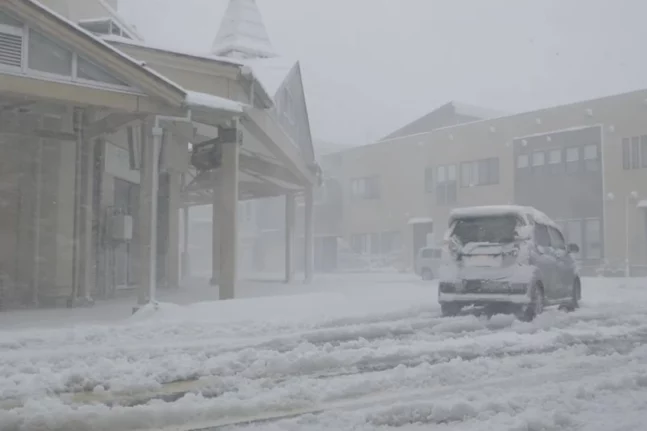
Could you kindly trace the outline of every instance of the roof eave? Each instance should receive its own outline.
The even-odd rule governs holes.
[[[80,36],[85,42],[90,43],[113,61],[119,61],[130,69],[127,74],[134,80],[139,81],[143,90],[150,96],[157,97],[174,106],[179,107],[183,106],[187,93],[178,85],[150,70],[146,66],[122,53],[89,32],[81,28],[35,0],[28,1],[20,0],[6,0],[6,6],[29,22],[36,22],[41,27],[47,29],[48,26],[56,25],[63,26]],[[142,82],[133,74],[146,77],[146,82]]]

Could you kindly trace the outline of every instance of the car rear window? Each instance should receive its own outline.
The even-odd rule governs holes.
[[[456,220],[451,234],[463,244],[476,242],[489,243],[509,243],[515,241],[515,232],[518,222],[517,216],[512,215],[506,215],[502,216],[491,216],[473,217]]]

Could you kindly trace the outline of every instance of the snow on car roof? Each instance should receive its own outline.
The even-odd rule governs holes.
[[[533,207],[516,205],[494,205],[490,206],[477,206],[453,209],[450,215],[450,220],[461,218],[470,218],[484,216],[492,216],[513,214],[522,216],[527,219],[529,215],[534,220],[539,223],[558,228],[558,227],[552,219],[542,212]]]

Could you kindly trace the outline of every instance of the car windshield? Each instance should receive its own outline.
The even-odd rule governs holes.
[[[509,243],[515,241],[515,231],[518,221],[514,215],[508,215],[504,216],[491,216],[473,217],[462,219],[456,221],[451,235],[456,238],[460,243],[465,244],[477,242],[492,243]]]

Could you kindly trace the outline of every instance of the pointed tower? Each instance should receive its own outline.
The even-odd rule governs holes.
[[[210,52],[215,55],[245,59],[252,58],[271,58],[277,56],[272,46],[260,13],[255,0],[230,0],[219,30]]]

